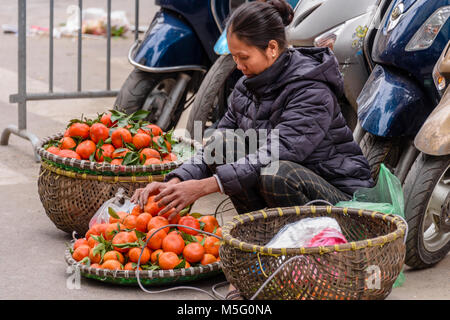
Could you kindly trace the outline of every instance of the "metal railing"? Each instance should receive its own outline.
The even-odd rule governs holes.
[[[48,92],[36,93],[27,93],[27,80],[26,76],[27,68],[26,59],[27,61],[26,40],[27,35],[26,24],[26,17],[27,13],[26,0],[18,0],[18,93],[10,95],[10,103],[18,103],[18,125],[9,125],[2,132],[0,140],[0,145],[8,145],[10,135],[13,134],[30,141],[33,147],[35,159],[38,163],[40,159],[36,149],[39,143],[39,138],[31,132],[27,130],[27,101],[65,99],[114,97],[118,95],[118,90],[111,90],[111,0],[107,0],[107,27],[106,77],[106,90],[86,91],[82,91],[82,25],[83,21],[82,16],[83,0],[78,0],[79,14],[79,25],[77,39],[77,90],[73,92],[53,92],[53,82],[54,42],[53,38],[54,24],[54,0],[49,0],[49,14],[50,18],[49,27],[49,88]],[[135,0],[135,40],[138,40],[139,20],[139,0]]]

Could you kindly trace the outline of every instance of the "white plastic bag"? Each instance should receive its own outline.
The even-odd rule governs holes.
[[[317,217],[313,218],[305,218],[287,225],[282,228],[266,246],[266,247],[277,248],[297,248],[309,246],[311,240],[315,236],[321,233],[325,229],[330,228],[334,229],[340,233],[342,233],[341,229],[338,223],[334,218],[328,217]]]
[[[112,198],[103,203],[103,205],[99,208],[95,214],[91,219],[89,223],[89,228],[91,228],[94,224],[109,223],[110,216],[109,212],[109,208],[111,208],[116,212],[121,212],[119,211],[130,213],[136,205],[130,201],[130,199],[124,194],[125,190],[120,187],[114,198]]]

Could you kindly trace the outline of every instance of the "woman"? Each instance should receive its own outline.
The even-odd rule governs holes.
[[[239,214],[267,207],[302,205],[311,200],[322,199],[334,203],[351,198],[354,191],[360,188],[373,186],[369,166],[342,115],[336,97],[342,94],[343,83],[335,57],[328,48],[288,48],[284,29],[293,19],[293,10],[284,0],[263,2],[250,2],[239,7],[231,16],[227,25],[227,37],[229,49],[239,69],[244,75],[236,84],[228,110],[218,125],[219,133],[226,129],[264,129],[278,132],[278,150],[277,172],[264,173],[265,166],[259,159],[259,150],[255,153],[247,153],[244,158],[223,164],[211,164],[204,158],[210,142],[192,159],[166,176],[166,182],[161,183],[155,182],[142,189],[138,189],[132,199],[143,207],[149,195],[156,194],[155,201],[165,206],[160,215],[175,207],[173,215],[202,196],[215,192],[222,192],[229,195]],[[269,137],[265,150],[273,146]],[[225,139],[225,145],[230,142]]]

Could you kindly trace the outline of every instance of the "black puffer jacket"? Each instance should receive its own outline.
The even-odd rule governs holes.
[[[231,103],[228,110],[217,127],[221,129],[278,129],[280,146],[279,151],[279,159],[297,162],[312,170],[340,190],[350,195],[359,188],[373,186],[368,163],[357,144],[353,139],[352,132],[347,126],[335,96],[342,94],[342,77],[338,69],[338,63],[332,52],[327,48],[297,48],[286,50],[273,65],[260,74],[252,78],[242,77],[235,86]],[[217,166],[216,171],[226,194],[231,195],[238,193],[245,188],[249,188],[257,184],[262,166],[260,162],[248,161],[244,163],[230,163]],[[168,179],[175,176],[183,180],[206,178],[212,174],[205,163],[200,164],[186,163],[168,175]],[[256,156],[252,154],[246,157],[253,160]]]

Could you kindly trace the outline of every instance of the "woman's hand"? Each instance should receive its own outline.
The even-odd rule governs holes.
[[[147,202],[149,197],[156,194],[160,193],[163,190],[168,186],[173,184],[180,183],[180,179],[176,178],[174,178],[167,182],[154,182],[150,183],[144,188],[140,188],[136,190],[131,199],[131,202],[138,204],[141,208],[142,209],[143,209]]]
[[[193,203],[201,197],[211,193],[220,191],[217,181],[214,177],[198,180],[190,180],[165,186],[153,200],[158,203],[160,207],[165,206],[157,215],[162,215],[174,208],[174,212],[169,216],[169,220],[176,216],[179,212],[187,206]]]

